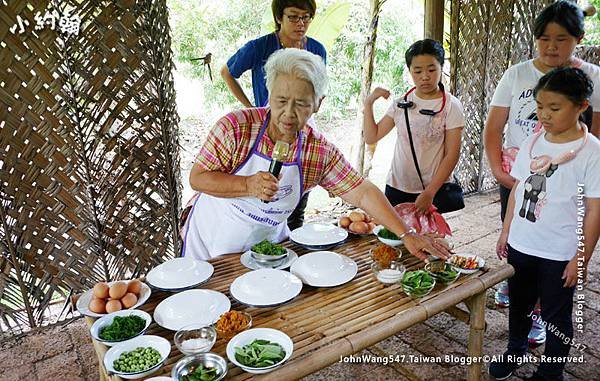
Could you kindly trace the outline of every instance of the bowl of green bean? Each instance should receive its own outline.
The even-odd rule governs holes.
[[[148,335],[143,335],[117,344],[110,348],[106,353],[103,361],[106,369],[110,375],[117,375],[125,379],[134,379],[143,378],[153,373],[159,369],[170,354],[171,346],[168,340],[158,336]]]

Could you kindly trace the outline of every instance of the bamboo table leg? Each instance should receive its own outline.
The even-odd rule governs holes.
[[[482,362],[481,363],[482,349],[485,327],[485,308],[486,292],[484,291],[475,295],[466,301],[466,303],[470,311],[470,329],[467,354],[470,358],[474,360],[467,370],[467,381],[481,380]]]

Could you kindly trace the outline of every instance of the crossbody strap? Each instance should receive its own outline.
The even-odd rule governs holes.
[[[418,162],[416,154],[412,136],[408,114],[407,108],[404,108],[404,112],[406,124],[406,128],[407,128],[410,145],[413,159],[419,178],[421,183],[423,187],[425,190],[425,186],[422,177],[421,171]]]

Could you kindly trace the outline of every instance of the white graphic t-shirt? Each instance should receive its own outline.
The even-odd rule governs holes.
[[[521,146],[510,174],[520,181],[515,191],[515,205],[509,233],[508,242],[513,248],[526,254],[558,261],[568,261],[576,254],[578,239],[576,228],[581,226],[585,212],[584,208],[585,204],[584,196],[590,198],[600,198],[600,141],[590,133],[586,144],[573,160],[550,167],[544,174],[533,174],[530,170],[529,146],[534,136],[528,137]],[[544,136],[540,136],[535,143],[532,153],[532,157],[547,155],[554,158],[570,150],[575,150],[581,145],[583,138],[576,141],[561,144],[548,142]]]
[[[510,109],[505,134],[504,148],[519,147],[525,139],[533,134],[534,128],[538,121],[536,110],[536,102],[533,94],[533,90],[539,80],[544,74],[534,66],[532,59],[512,66],[506,70],[496,88],[490,106],[509,107]],[[594,91],[590,100],[590,104],[595,112],[600,112],[600,66],[578,60],[576,67],[584,71],[594,83]]]
[[[406,100],[415,102],[416,106],[408,110],[410,126],[416,153],[419,165],[425,186],[430,183],[444,156],[444,146],[445,130],[463,127],[465,124],[462,103],[454,96],[446,92],[447,101],[443,111],[434,116],[424,115],[418,112],[422,109],[439,110],[442,105],[442,98],[430,100],[420,99],[413,91]],[[392,187],[408,193],[421,193],[423,189],[413,159],[405,119],[404,110],[396,105],[404,98],[395,99],[385,114],[394,120],[397,136],[391,168],[388,174],[387,183]]]

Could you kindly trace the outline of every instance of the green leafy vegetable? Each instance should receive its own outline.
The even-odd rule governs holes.
[[[447,264],[446,264],[444,269],[445,270],[436,272],[432,271],[430,272],[433,277],[439,282],[443,284],[447,284],[451,283],[457,278],[459,274],[453,269],[451,265]]]
[[[251,250],[258,254],[269,255],[284,255],[287,251],[283,246],[276,244],[272,243],[265,239],[252,247]]]
[[[411,271],[405,273],[402,279],[402,283],[403,291],[412,296],[418,297],[423,296],[429,292],[434,284],[434,278],[430,274],[423,270],[419,270],[415,271]]]
[[[242,347],[235,347],[235,357],[237,361],[243,365],[256,368],[267,367],[276,364],[284,359],[287,354],[281,345],[277,343],[273,343],[267,340],[256,339],[252,342]]]
[[[212,381],[218,378],[219,374],[217,372],[217,368],[213,367],[205,367],[201,365],[194,369],[193,372],[189,373],[181,378],[182,381]]]
[[[111,324],[101,328],[99,335],[100,339],[110,341],[121,341],[135,336],[142,331],[146,324],[145,320],[139,316],[135,315],[131,315],[127,316],[116,316]]]
[[[397,240],[399,240],[399,237],[394,233],[385,228],[383,228],[377,233],[379,237],[386,239]]]

